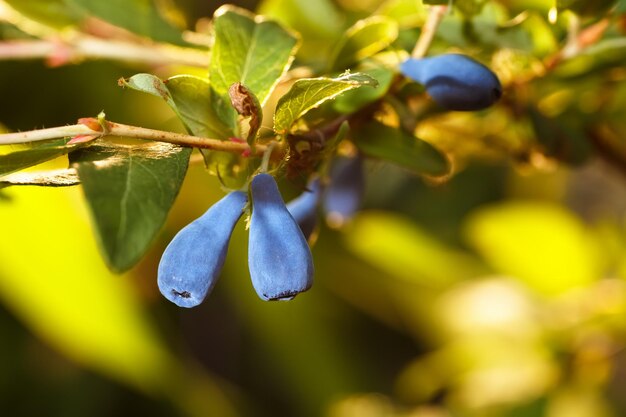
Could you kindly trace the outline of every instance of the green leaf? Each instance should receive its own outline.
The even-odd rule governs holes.
[[[123,28],[135,33],[152,39],[158,41],[168,42],[181,45],[186,45],[182,38],[182,31],[174,26],[163,17],[155,4],[154,0],[65,0],[66,3],[86,13],[89,13],[112,24]]]
[[[616,7],[615,11],[618,13],[626,13],[626,0],[619,0]]]
[[[33,166],[69,153],[88,144],[86,143],[67,145],[68,139],[60,139],[43,143],[35,143],[26,149],[8,153],[0,156],[0,176],[21,170],[28,167]]]
[[[237,113],[230,104],[228,91],[232,84],[239,82],[245,85],[258,99],[260,103],[264,104],[280,78],[290,65],[298,45],[298,38],[275,22],[265,20],[246,11],[232,6],[222,6],[215,12],[214,23],[214,41],[209,69],[209,80],[214,94],[211,98],[213,107],[224,123],[236,132]]]
[[[344,70],[352,64],[362,60],[375,54],[388,47],[398,36],[398,25],[394,20],[381,16],[374,16],[361,20],[347,30],[344,36],[339,42],[335,50],[334,56],[332,60],[333,64],[330,67],[337,70]]]
[[[434,176],[441,176],[449,173],[450,169],[447,158],[442,153],[429,143],[407,134],[401,130],[373,121],[358,128],[353,135],[355,144],[365,154],[391,162],[408,169],[416,173]]]
[[[73,7],[64,0],[5,0],[11,7],[25,16],[31,19],[46,25],[57,28],[61,28],[75,24],[81,21],[86,15],[75,7]]]
[[[353,113],[365,106],[381,98],[387,93],[395,74],[394,70],[384,67],[378,67],[359,71],[369,76],[378,82],[378,87],[374,89],[357,89],[346,92],[337,97],[333,105],[334,109],[341,113],[348,114]]]
[[[601,276],[601,260],[591,232],[587,230],[581,220],[562,207],[548,203],[530,202],[511,202],[483,208],[473,214],[468,218],[465,231],[467,238],[476,250],[499,272],[519,278],[532,288],[543,294],[556,294],[571,288],[587,285]]]
[[[234,135],[233,131],[223,124],[210,105],[211,97],[211,90],[207,80],[189,75],[181,75],[170,78],[164,82],[154,75],[142,73],[134,75],[128,79],[121,79],[120,84],[126,87],[162,98],[174,111],[184,125],[189,134],[220,139],[226,139]]]
[[[274,131],[281,133],[287,132],[296,121],[309,111],[327,101],[336,97],[344,92],[364,86],[377,87],[377,81],[366,74],[355,73],[343,75],[337,78],[328,78],[324,77],[316,78],[306,78],[296,81],[287,93],[280,98],[277,105],[274,117]]]
[[[185,176],[190,155],[192,149],[164,143],[144,143],[129,145],[113,144],[109,143],[71,154],[72,166],[77,169],[92,216],[105,260],[113,271],[124,271],[133,266],[146,251],[164,223]]]

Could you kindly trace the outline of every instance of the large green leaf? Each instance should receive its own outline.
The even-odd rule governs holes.
[[[282,133],[287,132],[296,121],[309,111],[327,101],[336,97],[344,92],[364,86],[376,87],[378,84],[376,80],[367,75],[358,73],[342,75],[337,78],[328,78],[324,77],[316,78],[306,78],[296,81],[288,92],[279,99],[274,116],[274,131]]]
[[[25,168],[39,164],[66,154],[79,148],[86,143],[79,144],[67,145],[69,139],[59,139],[53,141],[42,143],[36,143],[24,149],[22,146],[20,150],[0,155],[0,176],[21,170]],[[2,153],[2,149],[0,149],[0,153]]]
[[[169,42],[176,44],[185,44],[181,37],[182,31],[175,27],[163,17],[154,0],[65,0],[66,3],[78,9],[91,14],[114,25],[121,27],[135,33],[158,41]]]
[[[446,157],[431,144],[406,133],[399,129],[387,126],[375,121],[358,128],[353,134],[356,145],[364,153],[396,164],[419,174],[424,174],[434,176],[440,176],[449,173],[450,168]]]
[[[230,6],[222,6],[215,12],[214,23],[214,43],[212,48],[209,75],[211,87],[215,93],[212,97],[212,103],[217,113],[227,125],[236,131],[237,112],[232,108],[228,92],[231,85],[238,82],[243,83],[258,99],[262,106],[283,74],[291,63],[298,44],[298,38],[274,21],[267,21],[244,10]]]
[[[129,269],[141,258],[164,223],[185,176],[191,149],[163,143],[141,143],[130,145],[105,144],[91,147],[88,151],[76,152],[71,155],[72,166],[77,169],[93,219],[102,251],[108,265],[115,271],[123,271]]]
[[[398,24],[392,19],[382,16],[374,16],[361,20],[347,30],[344,36],[337,45],[332,62],[331,68],[338,70],[344,70],[352,64],[377,53],[389,46],[398,37]]]

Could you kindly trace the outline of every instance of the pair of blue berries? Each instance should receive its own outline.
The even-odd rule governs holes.
[[[299,223],[286,207],[274,178],[267,173],[255,175],[250,184],[250,193],[252,200],[252,212],[250,220],[248,262],[252,283],[259,297],[264,300],[289,300],[311,287],[314,270],[311,252]],[[213,206],[204,214],[181,230],[170,243],[162,255],[158,270],[158,285],[162,294],[176,305],[189,308],[199,305],[213,288],[222,269],[233,229],[242,215],[248,199],[246,192],[236,191],[228,194]],[[315,204],[302,204],[295,214],[299,220],[315,218]]]

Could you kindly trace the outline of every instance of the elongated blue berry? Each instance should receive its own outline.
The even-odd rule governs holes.
[[[231,192],[215,204],[200,217],[179,231],[163,253],[158,270],[158,286],[162,294],[169,300],[181,307],[193,307],[201,303],[213,287],[222,269],[227,253],[229,241],[235,225],[240,217],[247,201],[247,195],[242,192]]]
[[[274,179],[271,175],[263,173],[256,176],[252,179],[250,188],[251,192],[253,208],[249,229],[249,250],[248,263],[253,286],[261,299],[266,300],[290,300],[299,293],[311,288],[314,271],[311,252],[304,236],[298,225],[287,209]]]
[[[307,188],[301,195],[289,202],[286,206],[289,212],[298,224],[306,240],[309,240],[317,225],[318,220],[317,209],[322,189],[319,178],[315,178],[308,183]]]
[[[502,96],[502,89],[499,79],[489,68],[467,56],[459,54],[446,54],[437,56],[418,59],[409,59],[402,63],[400,70],[406,76],[424,85],[427,92],[439,106],[449,110],[455,110],[468,111],[484,109],[495,103]]]
[[[365,183],[363,168],[363,159],[359,154],[356,157],[335,159],[331,168],[330,183],[327,188],[324,195],[324,208],[327,223],[330,227],[337,228],[342,226],[353,217],[356,212],[360,207],[364,193]]]

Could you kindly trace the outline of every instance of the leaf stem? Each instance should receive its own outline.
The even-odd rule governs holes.
[[[145,139],[199,148],[238,153],[249,152],[256,156],[263,156],[268,149],[270,145],[256,144],[253,154],[249,144],[190,135],[121,124],[107,121],[106,136],[114,136]],[[105,136],[104,132],[92,129],[84,124],[75,124],[66,126],[12,133],[0,134],[0,145],[16,144],[47,140],[65,137],[72,137],[80,135],[86,135]],[[280,146],[275,146],[274,151],[285,152]]]
[[[419,38],[412,52],[412,58],[423,58],[426,54],[429,47],[433,40],[438,27],[448,9],[448,5],[441,5],[437,6],[432,6]]]

